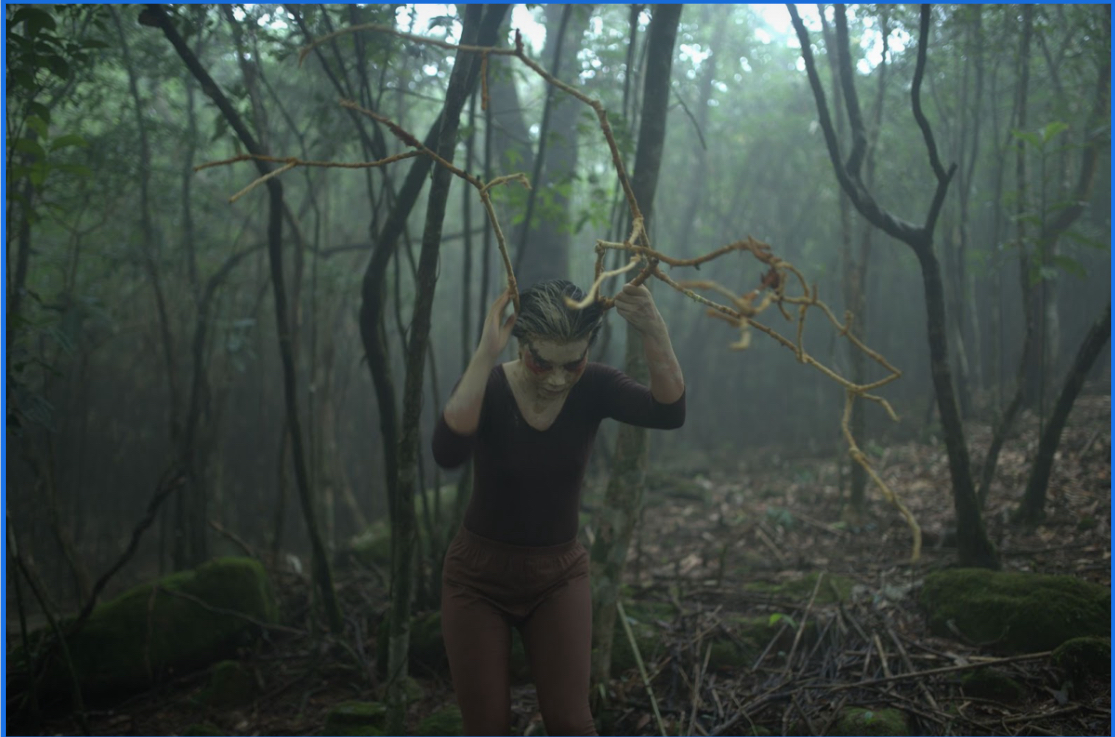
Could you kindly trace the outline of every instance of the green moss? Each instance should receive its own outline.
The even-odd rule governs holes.
[[[1050,650],[1073,637],[1110,635],[1110,594],[1107,589],[1073,577],[1011,572],[998,572],[980,569],[955,569],[927,575],[920,597],[921,603],[928,613],[930,629],[937,636],[956,637],[949,622],[968,640],[994,646],[1001,651],[1023,653]]]
[[[1025,696],[1025,688],[1015,680],[998,670],[990,668],[981,668],[963,676],[960,681],[966,695],[1007,703],[1014,703],[1022,701]]]
[[[365,565],[379,567],[386,573],[390,570],[391,556],[391,540],[390,527],[387,520],[379,520],[371,524],[360,533],[349,541],[347,548],[349,554]]]
[[[746,667],[750,668],[772,639],[779,631],[780,627],[779,623],[771,624],[769,617],[725,617],[724,623],[733,636],[717,633],[712,641],[712,650],[709,660],[709,668],[715,670],[733,670]],[[793,630],[787,630],[785,646],[788,647],[793,637]]]
[[[322,734],[349,737],[371,736],[376,737],[383,734],[387,711],[386,705],[376,702],[347,701],[336,705],[327,713]]]
[[[463,724],[461,712],[457,706],[450,705],[436,711],[421,720],[417,729],[417,734],[421,736],[458,735],[463,734]]]
[[[250,670],[238,661],[226,660],[218,663],[213,667],[209,684],[201,695],[202,701],[217,708],[236,706],[247,703],[254,698],[257,686],[255,679]]]
[[[1069,639],[1053,651],[1053,660],[1075,683],[1090,679],[1109,682],[1111,671],[1111,653],[1110,638],[1086,637]]]
[[[832,729],[831,734],[836,735],[890,735],[901,736],[910,734],[908,722],[904,713],[895,709],[884,709],[874,710],[855,707],[843,709]]]
[[[363,531],[351,538],[337,556],[338,565],[344,564],[349,557],[353,558],[367,566],[377,567],[385,574],[390,574],[391,556],[391,531],[388,519],[380,519],[368,525]],[[450,524],[457,494],[457,484],[442,485],[439,490],[442,526]],[[421,514],[422,502],[420,497],[415,497],[416,510]],[[435,499],[430,495],[429,502],[431,516],[434,512]],[[439,534],[448,534],[448,530],[438,529]]]
[[[782,599],[806,602],[812,594],[820,573],[814,572],[803,576],[776,583],[758,581],[745,583],[743,587],[746,591]],[[854,581],[844,576],[825,573],[825,577],[817,591],[815,606],[849,601]]]
[[[201,721],[188,726],[180,733],[185,737],[206,737],[226,734],[229,730],[222,729],[206,721]]]
[[[247,618],[265,622],[277,622],[278,610],[270,583],[259,561],[245,558],[224,558],[211,561],[193,570],[176,573],[151,584],[143,584],[96,608],[83,627],[68,640],[69,650],[83,689],[92,694],[114,693],[144,688],[165,674],[197,668],[233,653],[238,645],[250,642],[260,629]],[[56,659],[50,666],[47,678],[48,687],[65,688],[64,666]]]

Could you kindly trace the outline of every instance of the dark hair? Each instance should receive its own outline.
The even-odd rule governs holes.
[[[604,311],[600,302],[595,300],[583,309],[575,309],[568,306],[566,297],[576,301],[584,300],[585,293],[569,281],[562,279],[540,281],[520,294],[520,309],[512,333],[519,340],[529,343],[532,338],[569,342],[588,338],[590,346],[594,341],[602,325]]]

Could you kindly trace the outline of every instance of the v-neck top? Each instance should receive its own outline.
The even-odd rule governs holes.
[[[654,429],[674,429],[683,425],[685,417],[685,395],[669,405],[656,401],[648,388],[634,381],[617,369],[591,362],[567,396],[560,412],[547,430],[538,430],[527,423],[520,410],[502,365],[494,367],[487,381],[477,432],[464,436],[451,429],[441,414],[431,439],[435,461],[445,469],[460,466],[472,455],[474,459],[474,484],[464,523],[468,531],[493,540],[522,546],[545,546],[563,543],[576,538],[581,487],[597,431],[603,418]]]

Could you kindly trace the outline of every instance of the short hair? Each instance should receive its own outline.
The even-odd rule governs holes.
[[[520,310],[512,331],[513,335],[522,342],[530,343],[532,339],[553,340],[559,342],[572,342],[587,338],[590,346],[594,341],[603,323],[604,308],[597,299],[582,309],[571,308],[566,302],[566,297],[578,302],[584,299],[585,293],[575,285],[565,279],[552,279],[538,282],[520,294]]]

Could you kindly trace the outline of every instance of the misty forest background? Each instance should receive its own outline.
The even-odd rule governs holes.
[[[77,611],[131,543],[135,526],[152,514],[128,562],[108,581],[101,598],[158,575],[250,548],[275,566],[319,575],[323,561],[343,569],[348,541],[394,514],[391,488],[412,492],[420,598],[431,602],[438,563],[469,489],[431,462],[428,439],[435,419],[476,344],[481,319],[506,279],[477,190],[451,176],[438,251],[422,243],[427,220],[429,173],[410,174],[422,157],[375,168],[295,167],[229,203],[229,198],[277,163],[195,167],[248,152],[318,162],[371,162],[409,149],[385,127],[337,103],[342,97],[386,116],[423,141],[461,88],[453,163],[482,179],[523,171],[533,185],[497,187],[492,193],[520,287],[549,276],[591,284],[597,239],[623,241],[631,224],[597,117],[511,57],[490,57],[485,110],[479,80],[451,80],[456,52],[382,33],[344,34],[318,44],[299,65],[300,49],[338,29],[370,22],[457,43],[466,24],[464,6],[345,5],[8,6],[6,12],[7,508],[10,595],[13,547],[58,612]],[[800,6],[840,156],[864,149],[855,177],[876,209],[916,230],[927,222],[943,289],[944,323],[927,314],[923,253],[863,218],[838,184],[800,43],[784,6],[683,5],[672,47],[652,43],[650,5],[536,5],[509,8],[492,34],[495,46],[513,46],[512,28],[525,28],[526,53],[548,71],[604,104],[628,173],[634,171],[648,79],[666,54],[665,130],[649,232],[655,249],[689,259],[752,235],[799,269],[838,316],[853,311],[855,333],[903,373],[880,391],[900,415],[894,423],[877,404],[858,401],[852,424],[858,444],[886,479],[888,446],[910,442],[969,455],[939,410],[942,374],[935,374],[930,337],[944,340],[959,418],[1011,438],[1011,423],[1047,424],[1082,343],[1110,304],[1109,7],[1088,5],[996,6],[850,6],[843,34],[832,9]],[[729,349],[740,333],[682,294],[650,280],[686,376],[688,415],[682,430],[651,434],[649,473],[673,467],[726,475],[755,460],[826,458],[836,463],[844,511],[825,522],[856,527],[868,517],[899,518],[850,459],[841,430],[844,389],[757,331],[744,352]],[[863,384],[884,377],[813,310],[802,335],[810,355]],[[765,267],[745,253],[730,253],[700,267],[666,269],[673,279],[711,279],[740,295],[759,286]],[[981,482],[987,442],[970,452],[969,491],[978,504],[1021,504],[1025,483]],[[943,189],[910,102],[921,23],[930,34],[919,101],[944,168],[957,165]],[[604,424],[590,469],[584,507],[597,512],[614,462],[617,426]],[[592,358],[624,367],[624,324],[611,312]],[[856,147],[835,50],[845,38],[865,149]],[[423,269],[433,253],[436,281],[422,361],[407,353],[425,328]],[[1108,395],[1110,355],[1104,344],[1087,373],[1084,393]],[[997,552],[976,542],[960,551],[970,564],[999,565]],[[759,319],[794,340],[797,324],[770,308]],[[956,475],[933,492],[952,505]],[[408,427],[417,432],[413,463],[407,451]],[[378,364],[391,382],[372,381]],[[627,276],[604,283],[610,295]]]

